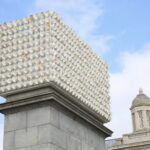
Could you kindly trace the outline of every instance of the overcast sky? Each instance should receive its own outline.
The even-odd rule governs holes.
[[[150,1],[148,0],[102,0],[23,0],[0,0],[0,23],[2,23],[28,16],[33,13],[49,10],[55,11],[62,17],[65,22],[69,25],[94,49],[96,53],[104,58],[109,65],[110,83],[111,86],[110,91],[112,111],[112,121],[107,125],[110,129],[114,131],[113,138],[119,137],[123,134],[132,132],[132,128],[129,108],[130,108],[133,99],[137,94],[140,87],[142,87],[145,93],[150,97],[150,27]],[[0,115],[0,150],[2,150],[2,142],[3,124],[4,120],[2,115]],[[0,103],[4,99],[0,98]]]

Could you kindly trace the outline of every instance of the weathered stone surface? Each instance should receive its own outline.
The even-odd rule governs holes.
[[[60,117],[60,114],[58,110],[54,107],[50,107],[50,123],[55,126],[58,127],[59,127],[60,123],[59,125],[60,122],[60,118],[59,120]]]
[[[10,150],[14,149],[15,145],[14,138],[15,140],[15,135],[14,131],[10,132],[6,132],[4,135],[4,150]]]
[[[50,150],[67,150],[65,149],[64,149],[54,144],[50,144]]]
[[[67,142],[67,149],[70,150],[82,150],[82,144],[81,140],[75,137],[71,136],[69,136]]]
[[[44,124],[46,125],[39,126],[38,129],[38,142],[39,144],[48,143],[50,140],[50,125],[48,124]]]
[[[66,108],[58,103],[54,101],[49,101],[51,102],[46,102],[31,104],[26,107],[14,108],[15,111],[11,111],[8,113],[6,113],[5,129],[5,133],[4,135],[5,139],[4,150],[105,150],[104,140],[106,135],[100,130],[94,126]],[[8,123],[11,124],[12,125],[8,125]]]
[[[5,131],[11,131],[19,129],[22,129],[26,127],[26,111],[24,111],[17,113],[13,113],[5,116]]]
[[[27,146],[30,146],[38,144],[38,133],[39,135],[38,131],[38,127],[34,126],[36,127],[28,128],[27,129],[27,140],[26,140],[27,142]]]
[[[64,113],[60,113],[60,128],[65,131],[71,133],[69,134],[74,134],[76,131],[76,123],[75,122],[77,121],[73,120],[72,116],[68,116],[69,114],[67,116],[66,112],[62,112]]]
[[[43,107],[32,109],[27,112],[27,126],[30,127],[38,125],[40,125],[44,124],[49,123],[50,119],[49,120],[50,116],[50,107],[44,106],[46,107]]]
[[[21,129],[23,130],[19,130],[15,131],[15,146],[16,148],[25,147],[27,144],[27,137],[26,133],[27,135],[27,130],[25,129]]]
[[[33,128],[29,128],[15,131],[15,147],[17,148],[30,146],[38,144],[38,131],[37,127],[31,127]]]
[[[50,142],[54,144],[59,146],[60,147],[61,147],[65,149],[67,148],[67,133],[60,129],[59,129],[56,127],[50,125]]]
[[[88,143],[82,143],[82,150],[95,150],[95,147],[90,146]]]
[[[28,150],[25,148],[17,148],[19,149],[14,149],[17,150]]]
[[[22,110],[26,111],[26,112],[28,116],[29,111],[31,114],[30,118],[27,116],[27,122],[29,127],[31,126],[31,127],[38,123],[38,119],[34,120],[32,116],[32,115],[38,118],[40,117],[41,119],[40,115],[32,114],[30,111],[34,110],[32,109],[33,105],[36,110],[39,106],[43,108],[43,104],[47,103],[46,106],[50,104],[48,103],[56,102],[62,105],[70,111],[79,116],[84,120],[85,120],[103,132],[108,136],[112,133],[110,130],[103,126],[103,122],[101,116],[97,115],[93,112],[89,112],[87,108],[83,105],[79,105],[75,103],[75,99],[70,95],[61,89],[57,86],[53,84],[49,85],[50,84],[44,84],[44,85],[28,89],[24,89],[15,93],[10,93],[5,97],[9,99],[9,103],[5,102],[7,103],[0,104],[0,112],[1,112],[7,115],[12,114],[13,114],[18,111],[22,112]],[[60,126],[59,115],[60,114],[56,112],[54,113],[50,113],[50,120],[51,124],[52,124],[58,127]],[[70,118],[76,119],[74,115]],[[46,117],[49,117],[49,115],[46,115]],[[58,112],[61,111],[61,107],[60,109]],[[19,95],[18,97],[16,96]]]
[[[52,150],[50,148],[50,144],[48,143],[46,144],[37,145],[26,148],[26,150]]]

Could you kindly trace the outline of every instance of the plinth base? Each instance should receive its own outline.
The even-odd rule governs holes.
[[[83,106],[75,104],[73,100],[72,102],[69,97],[54,88],[46,86],[39,89],[35,88],[31,90],[27,89],[23,91],[19,91],[16,93],[10,93],[5,95],[8,100],[5,104],[0,104],[0,111],[5,114],[5,119],[4,142],[4,150],[105,150],[105,138],[112,134],[110,130],[103,126],[100,119],[96,116],[92,115],[92,113],[87,111]]]

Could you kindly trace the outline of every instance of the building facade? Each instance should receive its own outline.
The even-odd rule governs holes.
[[[129,134],[125,134],[122,138],[111,140],[109,140],[105,143],[107,143],[108,150],[150,150],[150,98],[143,93],[142,88],[141,90],[140,88],[139,93],[135,98],[132,103],[132,105],[130,109],[131,110],[132,120],[133,132]]]

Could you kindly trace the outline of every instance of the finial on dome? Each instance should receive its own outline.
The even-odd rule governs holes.
[[[143,94],[143,89],[141,87],[139,90],[139,94]]]

